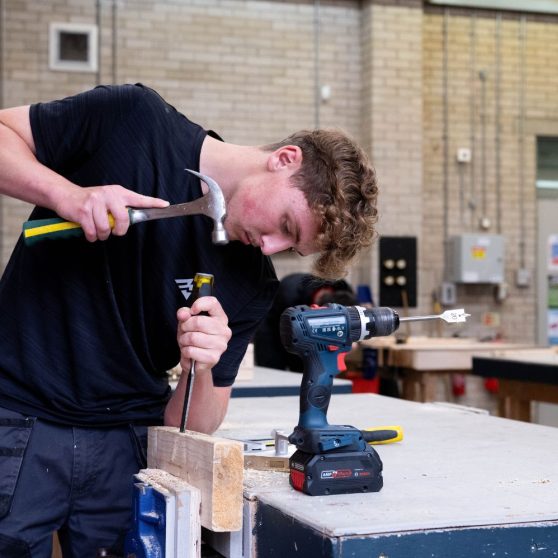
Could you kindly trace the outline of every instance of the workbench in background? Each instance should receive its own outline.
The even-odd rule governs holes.
[[[413,336],[408,337],[404,343],[397,343],[395,336],[383,338],[373,338],[359,342],[362,347],[378,349],[380,366],[386,367],[402,378],[402,398],[422,402],[438,400],[438,384],[442,382],[444,390],[442,399],[452,402],[454,398],[451,390],[451,374],[470,374],[474,355],[498,355],[505,351],[527,348],[532,348],[532,345],[500,342],[483,342],[462,338],[433,338]]]
[[[505,417],[519,420],[530,421],[532,417],[532,402],[544,402],[558,404],[558,347],[552,348],[508,351],[493,355],[477,356],[473,358],[472,370],[474,374],[486,377],[496,377],[499,381],[498,399],[499,403],[499,415]]]
[[[295,491],[289,486],[287,473],[247,471],[245,478],[245,501],[251,513],[244,514],[250,522],[244,528],[246,556],[259,558],[300,556],[306,558],[376,557],[403,558],[460,558],[491,557],[524,558],[535,555],[540,558],[555,557],[558,552],[558,429],[494,417],[453,405],[416,403],[372,394],[349,394],[332,396],[328,418],[330,424],[349,424],[359,427],[400,424],[405,432],[404,442],[376,447],[384,464],[384,488],[378,493],[353,494],[313,497]],[[227,417],[216,435],[235,438],[267,436],[273,428],[291,431],[298,420],[299,397],[274,397],[270,398],[239,398],[231,400]]]

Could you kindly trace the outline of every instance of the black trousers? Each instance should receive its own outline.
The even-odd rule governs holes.
[[[121,555],[124,536],[131,527],[133,475],[146,466],[147,428],[128,425],[109,428],[81,428],[54,424],[0,408],[0,558],[52,558],[52,533],[58,531],[64,558],[95,558],[98,549],[103,547]]]

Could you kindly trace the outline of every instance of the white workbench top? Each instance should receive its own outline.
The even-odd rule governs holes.
[[[384,464],[384,488],[378,493],[354,494],[312,497],[293,490],[289,485],[287,473],[246,471],[246,494],[330,536],[367,535],[450,528],[558,521],[558,429],[494,417],[455,406],[416,403],[372,394],[338,394],[332,396],[327,420],[332,424],[351,424],[358,427],[398,424],[403,427],[405,437],[401,443],[375,446]],[[283,397],[233,399],[224,423],[216,435],[235,438],[268,435],[273,428],[282,428],[290,432],[298,420],[299,398]]]

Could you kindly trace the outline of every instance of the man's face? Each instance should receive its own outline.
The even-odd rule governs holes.
[[[308,255],[318,251],[316,240],[318,228],[316,219],[310,209],[303,192],[290,184],[290,172],[279,172],[253,178],[240,185],[227,204],[227,216],[225,220],[225,228],[231,240],[237,240],[260,248],[264,255],[271,255],[291,248],[303,255]]]

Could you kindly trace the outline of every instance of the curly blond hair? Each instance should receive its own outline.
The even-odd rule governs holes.
[[[296,145],[302,150],[302,163],[300,169],[292,178],[293,184],[303,192],[311,209],[317,217],[319,225],[317,241],[321,251],[314,263],[313,273],[326,279],[335,279],[346,275],[348,266],[360,250],[370,245],[375,236],[374,226],[377,221],[377,199],[378,191],[375,172],[363,150],[346,134],[339,130],[322,129],[318,130],[301,130],[275,144],[264,146],[264,150],[271,151],[287,145]]]

